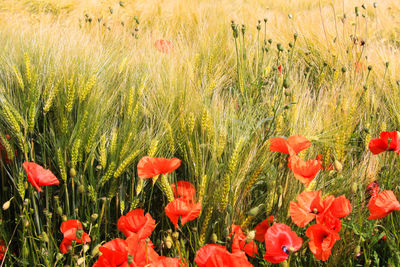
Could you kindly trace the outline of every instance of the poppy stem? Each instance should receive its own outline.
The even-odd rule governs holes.
[[[41,229],[39,220],[38,209],[34,193],[32,193],[32,189],[30,188],[31,193],[32,201],[34,208],[35,217],[35,221],[37,229],[37,234],[41,234]]]
[[[395,226],[393,218],[394,214],[393,216],[393,212],[391,212],[390,217],[391,217],[391,221],[393,229],[393,231],[392,231],[394,234],[397,242],[399,241],[398,238],[397,234],[396,233],[397,229],[396,231]]]
[[[147,211],[149,214],[151,206],[151,202],[153,194],[154,188],[154,184],[152,184],[151,193],[150,194],[150,198],[148,206],[148,211]]]

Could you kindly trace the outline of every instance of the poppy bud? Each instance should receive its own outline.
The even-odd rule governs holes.
[[[23,204],[24,206],[28,206],[30,201],[29,199],[25,199]]]
[[[359,9],[356,5],[355,10],[356,17],[357,16],[359,16]]]
[[[27,257],[28,259],[29,253],[29,248],[26,246],[24,246],[22,250],[22,257],[26,259]]]
[[[57,253],[56,257],[57,261],[59,261],[63,258],[63,254],[61,253]],[[64,267],[65,267],[65,266],[64,265]]]
[[[286,76],[283,81],[283,86],[286,90],[290,85],[289,80]]]
[[[282,43],[278,43],[277,46],[278,51],[283,52],[284,50],[282,45],[280,44]]]
[[[377,4],[378,6],[377,2],[374,2],[373,5],[374,8],[377,8]]]
[[[165,246],[169,249],[171,249],[171,248],[173,245],[173,241],[170,235],[168,235],[164,241]]]
[[[91,253],[92,257],[94,257],[98,254],[100,253],[99,248],[101,245],[102,244],[99,244],[95,247],[94,248]]]
[[[360,256],[361,248],[359,245],[355,248],[355,252],[357,258],[358,257]]]
[[[42,232],[42,234],[40,236],[41,241],[46,242],[46,243],[50,241],[49,240],[48,236],[46,232]]]
[[[82,257],[78,259],[76,263],[78,266],[83,264],[85,262],[85,258],[83,257]]]
[[[370,64],[368,67],[368,71],[371,71],[372,70],[372,66]]]
[[[67,221],[67,216],[66,215],[62,215],[62,221]]]
[[[9,209],[11,201],[10,203],[10,199],[9,201],[5,202],[2,207],[3,210],[5,210]]]
[[[57,209],[57,213],[59,216],[63,216],[63,209],[59,206]]]
[[[69,173],[71,178],[75,177],[77,173],[75,169],[76,168],[71,168]]]
[[[399,87],[400,85],[400,80],[396,81],[396,83]]]
[[[348,70],[344,67],[341,68],[342,73],[344,73]]]
[[[284,92],[285,96],[288,96],[286,97],[290,96],[290,93],[288,91],[286,91]]]
[[[259,23],[257,26],[257,30],[260,31],[261,29],[261,25]]]
[[[263,206],[261,205],[260,205],[256,207],[255,207],[250,210],[248,214],[249,216],[253,216],[253,217],[257,215],[260,211],[260,206]]]
[[[109,8],[109,12],[112,14],[113,14],[113,10],[110,6]]]
[[[250,231],[249,231],[246,237],[246,243],[248,243],[254,240],[256,231],[254,230]]]
[[[341,163],[337,160],[334,161],[334,166],[335,170],[339,173],[342,171],[343,167]]]
[[[83,184],[82,184],[78,186],[78,191],[81,195],[82,194],[85,192],[85,188]]]
[[[179,238],[179,233],[178,232],[174,232],[172,235],[173,240],[178,240]]]
[[[288,14],[288,18],[291,19],[293,18],[292,14]]]
[[[215,244],[216,242],[217,244],[218,239],[217,235],[214,233],[212,233],[211,238],[211,242]]]
[[[134,16],[134,19],[137,24],[140,24],[139,21],[138,17],[136,16]]]
[[[84,252],[86,253],[90,248],[91,247],[87,244],[86,243],[83,247]]]
[[[246,30],[245,25],[242,24],[242,26],[241,30],[243,35],[244,35]]]
[[[357,191],[358,189],[358,184],[355,182],[353,183],[352,184],[351,189],[354,195]]]
[[[294,35],[294,40],[297,40],[298,36],[298,34],[296,32]]]
[[[121,1],[120,0],[119,5],[122,7],[124,7],[125,3]]]
[[[269,39],[268,42],[270,44],[272,44],[273,40],[271,39]]]
[[[91,215],[91,221],[94,222],[97,220],[98,216],[98,215],[99,214],[95,213]]]
[[[385,65],[386,68],[390,67],[389,66],[389,62],[386,62]]]

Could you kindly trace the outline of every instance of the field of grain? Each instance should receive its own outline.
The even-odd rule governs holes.
[[[184,1],[180,0],[97,0],[1,0],[0,5],[0,189],[0,266],[271,266],[278,262],[283,266],[400,266],[400,202],[399,168],[400,88],[400,7],[396,1],[292,0],[283,1],[257,0]]]

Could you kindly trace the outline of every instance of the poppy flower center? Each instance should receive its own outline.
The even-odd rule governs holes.
[[[318,209],[316,208],[315,207],[312,211],[312,213],[317,214],[319,213]]]
[[[285,246],[282,246],[282,250],[287,254],[291,253],[290,252],[289,249]]]

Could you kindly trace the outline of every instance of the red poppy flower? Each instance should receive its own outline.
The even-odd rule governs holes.
[[[292,231],[290,227],[284,224],[278,223],[274,223],[267,231],[265,235],[265,245],[266,251],[264,257],[268,262],[275,263],[279,263],[285,261],[289,257],[289,253],[299,250],[302,245],[302,238],[298,237],[296,233]]]
[[[289,157],[288,166],[293,172],[296,179],[305,184],[306,188],[308,186],[318,173],[320,170],[322,166],[322,161],[321,161],[319,156],[318,155],[317,159],[313,160],[304,161],[298,157],[299,156],[293,154]]]
[[[282,72],[282,65],[279,65],[278,68],[279,73],[281,74]]]
[[[266,241],[265,240],[265,234],[268,229],[273,222],[274,218],[275,217],[271,216],[269,217],[260,223],[254,228],[256,232],[255,236],[255,240],[262,242]]]
[[[380,190],[380,189],[379,185],[377,181],[374,181],[369,184],[368,185],[366,191],[370,197],[375,197],[379,194]]]
[[[350,200],[348,200],[343,194],[342,196],[336,197],[326,209],[328,211],[332,213],[332,215],[340,219],[341,218],[343,218],[349,215],[351,211],[351,207]]]
[[[325,225],[328,229],[333,231],[337,233],[340,231],[341,227],[341,220],[335,216],[329,211],[327,212],[323,212],[325,213],[321,216],[317,216],[317,223]]]
[[[293,150],[295,154],[296,154],[305,149],[306,149],[311,146],[311,142],[306,138],[302,136],[294,135],[295,136],[291,136],[287,139],[281,137],[277,137],[269,139],[270,143],[270,151],[280,152],[281,153],[290,154],[289,149],[289,147]]]
[[[133,233],[138,234],[138,239],[144,239],[151,235],[155,227],[155,221],[148,212],[145,216],[144,214],[144,210],[140,209],[136,209],[129,212],[124,216],[122,216],[118,219],[117,226],[120,231],[124,233],[125,236],[129,237]]]
[[[5,254],[7,250],[7,247],[4,241],[2,240],[0,240],[0,261],[3,260]]]
[[[60,183],[59,182],[55,175],[49,170],[45,169],[41,166],[35,163],[31,162],[24,162],[23,165],[28,177],[28,182],[29,182],[39,191],[37,192],[41,192],[41,190],[40,186],[54,185],[58,185]]]
[[[118,238],[110,241],[101,246],[99,249],[102,254],[97,261],[93,266],[94,267],[98,267],[119,266],[130,266],[127,262],[128,252],[128,246],[125,240]]]
[[[379,154],[386,151],[393,151],[397,153],[398,154],[400,154],[400,144],[397,131],[387,132],[385,131],[380,133],[380,138],[375,138],[371,139],[369,143],[369,147],[370,151],[374,154]]]
[[[128,246],[128,253],[132,258],[133,262],[137,265],[132,265],[135,266],[146,266],[151,263],[155,262],[159,259],[159,255],[157,254],[153,248],[153,245],[151,241],[148,241],[143,239],[139,239],[139,237],[137,234],[133,234],[125,240]]]
[[[196,190],[193,184],[189,182],[185,181],[179,181],[175,184],[171,184],[172,192],[173,190],[175,198],[181,198],[187,202],[190,203],[194,203],[196,199]]]
[[[121,266],[125,267],[146,266],[151,263],[156,262],[159,258],[159,256],[152,247],[151,241],[150,243],[145,240],[139,240],[138,236],[137,234],[133,234],[125,240],[117,238],[108,242],[99,248],[99,249],[102,254],[97,261],[93,266],[96,267],[102,267]]]
[[[64,221],[61,225],[60,229],[64,236],[64,237],[60,245],[60,251],[65,254],[71,248],[72,242],[73,241],[77,242],[78,243],[84,243],[91,242],[91,239],[89,235],[83,231],[83,227],[81,222],[75,219],[69,219],[71,220]]]
[[[242,250],[248,255],[254,258],[255,254],[258,254],[257,247],[256,243],[253,241],[246,243],[246,236],[242,231],[241,227],[238,225],[232,225],[232,232],[229,234],[230,238],[233,234],[232,244],[233,243],[232,247],[234,247],[238,249]],[[232,251],[235,252],[233,248],[232,249]]]
[[[397,199],[393,192],[394,191],[386,190],[377,195],[376,197],[372,197],[370,201],[369,200],[368,208],[370,212],[370,216],[368,218],[369,220],[374,219],[378,219],[386,217],[390,212],[396,210],[400,210],[400,204]]]
[[[162,174],[170,173],[177,169],[180,165],[181,164],[181,160],[174,158],[170,159],[162,158],[146,157],[148,156],[141,158],[137,166],[138,174],[139,178],[151,178],[159,175]]]
[[[324,212],[324,207],[322,199],[322,191],[305,191],[297,196],[297,202],[293,201],[290,201],[290,205],[289,214],[291,217],[293,222],[298,226],[303,227],[313,220],[318,214]]]
[[[182,260],[177,258],[168,257],[162,256],[160,256],[157,261],[154,262],[147,266],[150,267],[179,267],[186,266],[186,264],[182,264]]]
[[[165,40],[157,40],[155,43],[155,47],[160,51],[167,54],[171,52],[173,48],[173,45],[171,41]]]
[[[176,229],[178,222],[180,216],[181,219],[181,223],[183,227],[188,221],[191,221],[195,219],[200,215],[201,209],[202,208],[201,203],[194,203],[192,204],[187,202],[183,199],[182,198],[178,198],[169,203],[168,204],[165,208],[165,210],[166,214],[171,221],[175,226]]]
[[[210,245],[206,245],[202,247],[197,251],[195,259],[195,263],[200,267],[219,267],[223,266],[236,267],[248,267],[253,266],[248,260],[244,252],[240,251],[235,252],[231,254],[224,246],[211,244]]]
[[[319,224],[315,224],[308,227],[306,231],[306,236],[310,238],[309,247],[311,251],[318,260],[324,261],[328,260],[331,254],[331,250],[336,241],[340,240],[340,236],[334,231],[330,230],[324,225]]]

